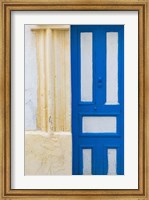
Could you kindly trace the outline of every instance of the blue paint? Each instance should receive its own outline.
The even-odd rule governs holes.
[[[107,175],[108,165],[107,152],[108,148],[115,148],[117,151],[117,175],[124,175],[124,25],[72,25],[71,27],[71,78],[72,82],[71,86],[72,92],[72,145],[73,155],[72,166],[73,175],[83,175],[83,160],[82,156],[83,152],[83,149],[92,149],[92,175]],[[106,99],[106,32],[118,32],[118,93],[119,105],[105,105]],[[81,88],[80,81],[81,77],[80,60],[80,32],[92,32],[93,36],[93,91],[93,102],[81,102]],[[117,133],[82,133],[82,116],[115,116],[117,119]]]

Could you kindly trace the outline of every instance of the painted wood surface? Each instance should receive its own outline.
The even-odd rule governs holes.
[[[124,25],[71,25],[71,63],[72,71],[71,75],[72,83],[72,132],[73,154],[73,175],[83,175],[83,149],[92,149],[92,175],[106,175],[108,172],[108,165],[106,148],[116,149],[117,153],[117,162],[116,171],[117,175],[124,175],[124,45]],[[106,36],[107,32],[114,32],[118,33],[118,55],[119,56],[115,55],[118,63],[118,105],[106,104],[106,86],[108,79],[106,82],[106,58],[107,54],[106,43],[107,43]],[[92,79],[93,79],[92,91],[93,100],[86,101],[82,101],[81,96],[81,86],[82,82],[81,80],[82,76],[81,65],[82,54],[81,45],[81,33],[89,33],[92,32],[93,37],[92,46],[92,54],[93,58],[92,65],[93,75]],[[95,120],[101,117],[105,119],[107,116],[107,120],[109,116],[116,118],[116,125],[115,129],[110,126],[111,122],[107,122],[104,128],[106,130],[99,130],[100,123]],[[92,122],[93,129],[91,126],[90,127],[87,134],[83,133],[84,125],[83,127],[82,123],[84,117],[93,121]],[[86,73],[86,81],[88,81],[88,74],[84,69],[83,73]],[[86,126],[90,126],[90,124],[89,120]],[[91,129],[95,130],[96,134],[95,135]],[[108,131],[105,133],[103,133],[110,129],[111,133]],[[113,69],[111,69],[111,73],[113,73]],[[102,122],[102,126],[105,124]],[[88,91],[86,86],[86,91]]]

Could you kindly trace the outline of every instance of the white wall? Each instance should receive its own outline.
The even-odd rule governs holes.
[[[30,30],[36,25],[25,25],[25,129],[28,130],[35,130],[36,128],[36,119],[37,101],[37,67],[36,48],[36,35]]]

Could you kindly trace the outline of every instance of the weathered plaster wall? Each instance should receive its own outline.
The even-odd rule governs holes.
[[[72,141],[71,134],[68,132],[50,134],[46,132],[36,131],[27,131],[25,137],[25,175],[71,175],[72,173],[72,147],[71,143]]]
[[[72,147],[71,142],[72,142],[70,130],[70,59],[69,55],[70,51],[69,33],[69,29],[64,30],[62,31],[50,29],[46,31],[42,29],[38,30],[39,26],[31,25],[26,25],[25,28],[25,131],[25,175],[72,175]],[[66,120],[68,125],[66,127],[66,122],[60,124],[64,124],[63,132],[62,133],[57,123],[55,128],[48,128],[47,132],[42,131],[42,126],[37,125],[37,116],[39,115],[37,107],[41,106],[42,100],[48,97],[47,104],[42,105],[45,112],[45,106],[49,105],[50,112],[52,108],[56,108],[55,112],[56,114],[55,119],[52,120],[52,127],[54,127],[54,120],[56,123],[62,114],[62,110],[66,116]],[[43,118],[45,117],[44,112],[40,111],[41,119],[49,123],[49,117]],[[65,99],[59,96],[54,97],[57,93],[61,95],[61,93],[66,95]],[[63,106],[61,101],[58,102],[57,99],[63,99],[63,101],[68,100],[63,104],[69,104]],[[68,112],[64,111],[63,107],[68,108]],[[66,71],[67,73],[62,74],[61,70],[62,71]],[[61,92],[53,93],[59,89]],[[52,116],[52,111],[49,115],[49,111],[47,115]],[[55,69],[57,69],[57,73],[54,75]],[[67,84],[67,94],[65,91],[66,86]],[[41,130],[37,130],[37,126],[41,129]],[[37,31],[33,31],[34,28],[37,29]],[[41,90],[39,95],[39,86]],[[40,101],[38,100],[41,93]],[[47,80],[48,85],[46,85],[46,80]],[[62,68],[58,70],[59,66]],[[39,78],[41,84],[39,85]],[[56,81],[53,81],[55,77]],[[65,83],[62,83],[64,79]],[[58,83],[55,86],[54,83]],[[47,91],[45,93],[45,87]],[[50,71],[50,74],[47,73]],[[52,104],[55,103],[55,106]],[[47,78],[44,76],[48,76]],[[67,97],[68,91],[69,93]],[[66,54],[67,56],[63,55]]]

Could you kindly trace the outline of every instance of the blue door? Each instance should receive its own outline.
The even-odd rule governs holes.
[[[72,126],[73,168],[73,175],[110,175],[108,174],[120,175],[124,175],[124,25],[71,25],[71,69],[72,91]]]

